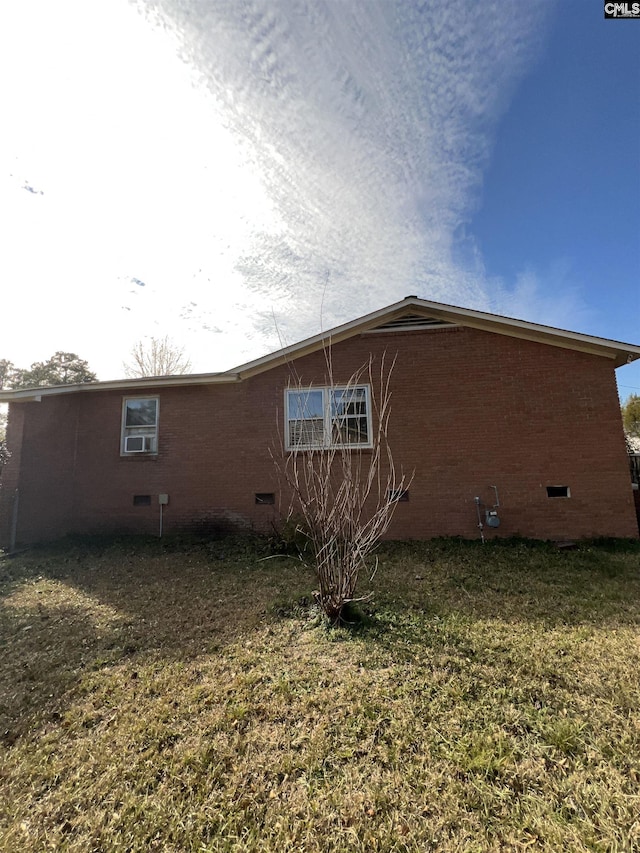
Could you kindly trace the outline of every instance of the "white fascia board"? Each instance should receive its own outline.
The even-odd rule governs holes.
[[[572,331],[474,310],[416,299],[415,307],[425,308],[436,318],[471,327],[546,343],[565,348],[583,350],[617,359],[617,367],[640,358],[640,346],[633,344]]]
[[[542,325],[489,313],[431,301],[411,296],[398,302],[244,364],[222,373],[216,373],[128,379],[0,392],[0,402],[24,402],[33,401],[40,397],[83,392],[117,390],[134,392],[141,389],[196,385],[221,384],[237,382],[346,339],[373,329],[380,324],[401,316],[409,310],[454,324],[538,342],[562,348],[581,351],[612,359],[616,368],[640,358],[640,346]]]
[[[116,390],[135,393],[142,390],[168,387],[219,384],[229,384],[239,381],[239,377],[230,372],[226,373],[182,375],[105,381],[64,385],[0,391],[0,403],[23,402],[39,401],[42,397],[79,393],[83,393]]]
[[[361,333],[372,330],[379,325],[401,316],[409,310],[454,324],[538,342],[562,348],[582,351],[612,359],[617,367],[640,358],[640,346],[569,331],[470,309],[429,301],[412,296],[379,310],[237,367],[230,371],[241,378],[251,376]]]
[[[291,359],[297,358],[355,335],[374,327],[383,320],[390,319],[394,316],[401,316],[405,309],[413,303],[406,299],[346,323],[293,344],[254,360],[233,368],[230,372],[238,375],[242,378],[261,372]]]

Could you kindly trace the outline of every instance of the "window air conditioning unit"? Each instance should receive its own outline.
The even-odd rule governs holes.
[[[125,452],[129,453],[142,452],[148,452],[152,450],[153,437],[149,436],[134,435],[125,437]]]

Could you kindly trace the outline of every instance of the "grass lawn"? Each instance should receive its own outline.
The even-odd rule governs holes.
[[[354,629],[328,629],[312,608],[313,576],[292,558],[264,559],[265,553],[251,542],[73,540],[0,560],[0,851],[38,851],[176,851],[490,851],[495,850],[640,851],[640,543],[593,544],[562,552],[545,544],[440,541],[383,546],[372,584],[376,596],[367,620]]]

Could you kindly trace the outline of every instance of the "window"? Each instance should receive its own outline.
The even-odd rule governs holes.
[[[305,449],[339,447],[371,447],[371,420],[369,387],[364,386],[291,389],[286,390],[286,440],[288,449]]]
[[[123,402],[123,410],[121,444],[121,455],[132,456],[140,454],[157,454],[158,418],[159,398],[125,398]]]

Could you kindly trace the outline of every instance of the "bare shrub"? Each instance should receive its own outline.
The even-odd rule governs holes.
[[[318,603],[332,624],[341,622],[347,605],[364,598],[354,598],[360,571],[390,525],[400,493],[407,489],[412,477],[396,470],[388,438],[391,396],[390,379],[395,361],[387,368],[384,354],[375,375],[373,356],[344,383],[334,382],[330,349],[326,352],[329,386],[323,386],[331,409],[322,430],[308,418],[292,428],[290,418],[284,426],[295,435],[287,434],[287,443],[291,448],[276,464],[290,495],[287,518],[300,518],[300,530],[310,541],[314,569],[319,584]],[[372,412],[366,428],[373,432],[360,447],[354,439],[358,418],[354,413],[359,390],[366,386],[369,390],[367,400]],[[288,387],[303,397],[318,389],[305,386],[298,376]]]

